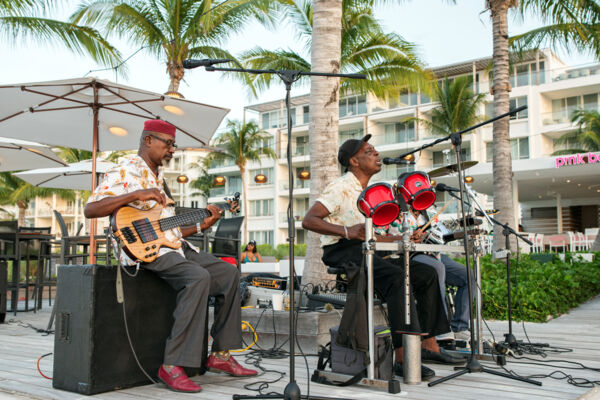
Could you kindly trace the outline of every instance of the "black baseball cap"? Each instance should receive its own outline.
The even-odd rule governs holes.
[[[344,142],[340,147],[338,151],[338,159],[339,163],[347,169],[348,168],[350,159],[359,151],[363,144],[363,143],[368,142],[372,135],[368,134],[361,139],[349,139]]]

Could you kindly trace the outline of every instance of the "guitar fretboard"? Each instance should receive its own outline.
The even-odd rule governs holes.
[[[204,221],[207,218],[211,216],[211,212],[206,208],[196,210],[183,214],[161,219],[158,221],[162,231],[170,230],[181,226],[194,225],[195,223]],[[225,210],[229,209],[229,205],[225,204],[226,205],[217,205],[220,209]]]

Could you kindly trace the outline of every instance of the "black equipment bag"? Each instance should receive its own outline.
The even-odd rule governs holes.
[[[366,372],[368,365],[368,353],[341,346],[336,343],[338,331],[338,327],[330,328],[331,342],[326,347],[322,347],[319,356],[317,370],[324,370],[329,363],[332,372],[352,376],[345,382],[338,383],[329,381],[322,377],[317,378],[317,374],[313,375],[313,381],[324,384],[329,384],[339,386],[348,386],[358,382],[362,378],[366,376]],[[375,374],[374,378],[381,380],[392,380],[393,376],[393,348],[390,329],[384,326],[375,327]]]

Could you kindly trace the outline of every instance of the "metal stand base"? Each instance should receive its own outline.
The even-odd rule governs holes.
[[[536,385],[542,386],[541,382],[533,380],[512,375],[483,367],[477,359],[471,358],[465,367],[457,367],[455,368],[458,372],[429,383],[428,386],[430,387],[434,386],[438,384],[463,375],[467,373],[473,373],[484,372],[495,375]]]
[[[354,385],[358,385],[376,389],[385,390],[391,394],[395,394],[400,393],[401,389],[399,380],[393,379],[389,380],[371,379],[364,377]],[[311,379],[314,382],[319,383],[320,379],[318,378],[324,378],[330,381],[337,382],[344,382],[349,380],[353,376],[322,370],[315,370]],[[311,399],[316,398],[311,395]]]

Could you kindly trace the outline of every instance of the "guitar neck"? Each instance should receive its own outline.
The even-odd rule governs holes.
[[[204,220],[212,215],[208,209],[204,208],[171,217],[163,218],[158,221],[161,229],[163,231],[174,229],[178,227],[189,225],[193,225]],[[223,210],[229,210],[229,204],[225,204],[223,205],[215,205]]]

